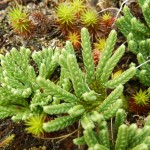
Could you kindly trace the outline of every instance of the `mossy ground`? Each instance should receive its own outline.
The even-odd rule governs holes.
[[[48,134],[45,135],[45,139],[34,137],[30,134],[27,134],[23,122],[16,123],[12,122],[10,118],[6,118],[8,119],[0,120],[0,143],[8,136],[12,134],[16,134],[14,140],[7,146],[0,149],[1,150],[59,150],[74,150],[80,149],[73,144],[72,139],[77,136],[79,132],[76,132],[65,138],[56,138],[56,137],[60,137],[68,134],[73,132],[77,130],[78,124],[74,124],[74,125],[66,129],[61,131]],[[37,50],[37,51],[42,49],[42,47],[46,47],[50,46],[55,47],[57,46],[61,48],[64,46],[65,40],[63,37],[60,37],[53,32],[53,27],[48,28],[45,33],[41,34],[36,33],[33,37],[31,37],[24,39],[13,32],[8,22],[7,12],[8,12],[10,7],[14,6],[15,0],[5,0],[0,0],[0,53],[5,54],[13,47],[19,48],[22,45],[29,48],[33,51],[33,50]],[[41,10],[46,13],[50,19],[54,11],[54,7],[58,5],[63,0],[54,1],[56,0],[16,0],[16,1],[23,4],[23,9],[36,10]],[[131,53],[127,51],[115,69],[114,72],[120,69],[126,70],[128,67],[131,62],[137,63],[136,57]],[[142,89],[146,88],[135,79],[132,80],[125,85],[125,89],[124,94],[128,100],[131,96],[135,91],[138,91],[141,87]],[[126,122],[128,124],[133,123],[133,122],[137,123],[139,127],[143,125],[143,121],[146,114],[140,116],[137,114],[133,114],[130,112],[128,112],[128,118]],[[137,7],[136,2],[129,5],[134,14],[138,15],[137,17],[141,16],[141,12]],[[116,48],[124,42],[125,42],[125,38],[119,33]],[[119,8],[120,1],[115,2],[110,0],[110,2],[108,6],[105,3],[104,7],[110,7],[109,5],[113,5],[113,7]],[[78,57],[78,61],[79,61],[82,68],[82,58],[79,50],[77,53]],[[59,75],[59,71],[56,71],[55,79]],[[81,150],[88,149],[85,147],[80,147]],[[93,7],[94,3],[87,3]],[[56,139],[50,139],[55,137]],[[101,9],[103,8],[98,8]],[[142,20],[142,15],[141,18]]]

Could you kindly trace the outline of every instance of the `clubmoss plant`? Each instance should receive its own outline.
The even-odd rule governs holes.
[[[109,78],[111,74],[113,69],[123,54],[125,49],[125,45],[122,45],[112,54],[116,40],[117,36],[115,31],[113,30],[106,41],[105,49],[98,64],[97,68],[95,68],[94,63],[92,56],[90,41],[90,37],[87,29],[82,27],[81,34],[81,38],[82,52],[83,60],[85,68],[85,73],[80,69],[75,55],[73,46],[72,46],[71,42],[67,41],[64,49],[62,49],[61,54],[59,58],[59,62],[61,67],[61,77],[58,86],[52,82],[41,77],[38,77],[37,80],[38,85],[43,89],[43,94],[45,93],[51,95],[63,103],[45,106],[43,108],[44,112],[51,115],[55,114],[60,116],[51,121],[43,123],[43,128],[46,132],[50,132],[59,130],[64,128],[72,124],[77,120],[86,121],[90,128],[94,128],[94,124],[90,117],[92,112],[97,110],[97,113],[103,113],[105,119],[108,119],[114,116],[119,108],[122,107],[122,100],[119,98],[122,93],[123,89],[123,84],[127,82],[131,78],[132,78],[136,70],[134,66],[130,68],[124,72],[118,77],[114,79],[110,80]],[[107,89],[114,89],[108,96]],[[71,92],[71,85],[74,92]],[[64,117],[60,115],[65,114]]]
[[[123,91],[123,85],[134,76],[136,69],[134,66],[126,70],[119,76],[113,79],[110,78],[111,75],[114,68],[124,53],[125,49],[125,45],[122,45],[113,52],[117,37],[116,31],[112,30],[106,41],[106,44],[104,50],[96,68],[95,69],[91,48],[89,32],[86,28],[82,28],[81,33],[82,57],[83,55],[84,68],[80,70],[75,54],[74,49],[71,42],[67,41],[65,48],[62,49],[60,55],[60,51],[57,47],[55,51],[50,48],[35,52],[31,56],[31,51],[25,48],[21,48],[20,51],[14,48],[4,56],[0,55],[1,64],[0,71],[0,80],[1,84],[0,91],[0,118],[11,116],[13,120],[25,120],[29,126],[28,131],[34,134],[38,135],[44,131],[49,132],[60,130],[72,124],[77,121],[80,121],[82,126],[85,130],[85,133],[88,134],[87,130],[95,129],[95,121],[91,118],[96,118],[101,114],[103,114],[104,119],[108,120],[116,115],[117,111],[122,107],[123,103],[120,97]],[[55,69],[59,64],[61,68],[60,78],[57,83],[51,81],[51,76]],[[52,115],[56,115],[56,118],[50,121],[44,122],[44,119],[41,114]],[[34,123],[37,117],[39,119],[37,129],[35,128]],[[34,61],[36,65],[36,69],[31,65]],[[109,88],[109,94],[107,93]],[[42,125],[43,131],[41,128]]]
[[[33,52],[32,57],[32,61],[36,62],[38,72],[36,71],[35,71],[34,67],[30,64],[31,60],[31,52],[30,50],[23,47],[21,47],[19,52],[16,48],[14,48],[4,56],[5,55],[0,55],[1,64],[0,71],[0,81],[1,85],[0,90],[0,118],[5,118],[12,115],[12,119],[17,121],[20,120],[24,120],[34,114],[38,114],[42,112],[41,106],[47,105],[47,104],[51,102],[51,96],[42,93],[42,89],[38,86],[36,80],[37,76],[40,76],[44,78],[50,78],[51,75],[55,69],[58,65],[58,59],[60,52],[59,48],[54,51],[54,50],[50,48],[46,49],[46,48],[41,51],[37,52]]]
[[[123,34],[127,39],[128,45],[128,49],[137,56],[138,64],[139,62],[140,67],[136,74],[139,79],[143,85],[144,84],[146,86],[150,86],[150,63],[148,62],[144,64],[143,63],[147,61],[149,61],[150,51],[149,52],[150,42],[150,38],[149,40],[150,34],[150,12],[149,13],[150,0],[143,1],[139,0],[139,4],[142,10],[143,15],[145,20],[145,23],[143,23],[138,19],[132,15],[128,7],[126,6],[124,7],[123,12],[123,14],[125,15],[118,19],[116,23],[118,27]],[[141,65],[142,64],[144,65]]]
[[[138,128],[136,124],[132,124],[128,126],[129,125],[124,124],[125,116],[125,112],[121,109],[119,109],[116,115],[115,125],[114,126],[117,132],[114,134],[112,130],[112,132],[109,132],[108,126],[102,114],[99,114],[95,112],[93,112],[93,116],[91,116],[91,118],[97,126],[97,132],[93,129],[92,128],[88,128],[88,123],[87,125],[85,121],[84,124],[84,129],[83,136],[78,138],[74,139],[74,143],[78,145],[82,145],[86,144],[88,146],[88,150],[142,150],[149,150],[150,148],[150,134],[149,129],[150,131],[149,117],[147,117],[147,120],[143,128]],[[113,137],[113,139],[110,139],[110,137]],[[112,136],[113,133],[114,135]]]

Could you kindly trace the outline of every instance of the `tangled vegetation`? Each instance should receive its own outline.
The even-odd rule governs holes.
[[[150,150],[150,52],[150,13],[149,9],[150,5],[150,0],[141,0],[121,4],[122,11],[109,6],[120,5],[120,3],[108,0],[100,2],[94,7],[94,3],[81,0],[66,1],[60,3],[45,1],[43,7],[45,9],[36,9],[30,12],[31,7],[27,8],[25,3],[19,4],[19,1],[15,0],[16,5],[8,9],[7,17],[7,23],[12,31],[8,37],[20,37],[21,46],[8,43],[6,47],[10,45],[9,50],[4,52],[0,56],[0,122],[10,119],[17,124],[21,124],[26,134],[39,139],[50,140],[60,139],[60,141],[70,136],[72,143],[80,149],[97,150]],[[13,142],[17,136],[12,130],[8,135],[0,139],[0,147],[4,148]],[[47,42],[44,46],[39,43],[43,40]],[[0,130],[5,124],[1,123]],[[49,5],[53,11],[48,10]],[[38,145],[40,150],[42,145]]]

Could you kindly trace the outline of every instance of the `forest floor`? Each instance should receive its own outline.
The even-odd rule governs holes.
[[[15,123],[9,118],[0,120],[0,146],[9,135],[14,134],[15,136],[11,143],[5,147],[1,147],[0,150],[75,150],[80,149],[73,144],[72,140],[78,135],[77,128],[77,124],[70,127],[61,131],[47,134],[44,138],[35,137],[25,131],[25,126],[23,122]],[[51,28],[46,31],[45,33],[41,34],[37,34],[33,37],[25,40],[12,31],[9,23],[7,14],[10,8],[14,6],[15,0],[0,0],[0,53],[3,54],[7,53],[13,47],[19,48],[20,46],[24,46],[29,48],[33,51],[34,50],[39,50],[43,48],[41,47],[46,47],[50,46],[55,47],[57,46],[61,48],[64,46],[65,40],[54,35]],[[49,0],[18,0],[23,7],[32,10],[41,10],[50,17],[54,10],[53,8],[58,5],[61,1]],[[136,63],[136,58],[131,52],[126,52],[126,55],[120,60],[118,68],[122,68],[126,69],[131,61]],[[131,81],[125,85],[125,94],[131,95],[134,93],[133,89],[136,90],[143,86],[139,82]],[[138,124],[138,126],[142,126],[145,116],[145,115],[139,116],[141,115],[129,113],[127,123],[131,123],[134,122]],[[123,43],[125,39],[122,37],[121,33],[118,37],[117,44]],[[113,7],[119,8],[122,1],[113,2]],[[86,147],[81,147],[80,150],[86,150]],[[133,6],[133,12],[136,16],[135,10]],[[94,7],[94,3],[91,2],[92,7]],[[80,58],[80,52],[79,54]],[[131,8],[132,10],[132,5]]]

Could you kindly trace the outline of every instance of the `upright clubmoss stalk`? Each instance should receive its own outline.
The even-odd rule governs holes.
[[[67,59],[67,63],[68,67],[70,73],[74,88],[75,92],[78,97],[81,97],[83,93],[84,93],[89,90],[87,88],[86,85],[86,84],[84,80],[85,80],[83,74],[80,69],[78,65],[76,60],[75,55],[70,55],[72,54],[68,55]]]
[[[105,48],[104,46],[104,51],[101,57],[101,59],[98,64],[96,71],[96,79],[99,81],[104,67],[106,63],[109,59],[111,55],[114,48],[115,42],[116,44],[117,35],[115,31],[113,30],[112,30],[109,35],[106,41]]]
[[[94,82],[95,78],[95,70],[94,63],[92,55],[91,47],[90,42],[90,37],[88,32],[84,27],[81,31],[81,35],[82,47],[83,50],[82,51],[83,58],[86,71],[86,80],[89,85],[93,82]]]

